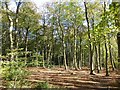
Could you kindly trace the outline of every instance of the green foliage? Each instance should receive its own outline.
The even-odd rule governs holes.
[[[120,61],[119,63],[117,59],[115,62],[115,64],[118,70],[120,69]]]
[[[21,88],[27,84],[26,78],[30,73],[25,69],[26,67],[26,65],[24,61],[25,57],[24,56],[24,52],[22,50],[24,49],[15,49],[11,50],[8,50],[8,54],[7,52],[6,56],[1,56],[1,58],[7,60],[7,58],[8,58],[12,55],[14,55],[14,60],[8,61],[1,61],[1,63],[2,73],[1,73],[3,80],[7,81],[6,82],[6,87],[9,88]]]
[[[32,55],[33,54],[30,58],[31,59],[28,59],[27,67],[28,66],[42,66],[43,61],[42,63],[43,56],[39,55],[41,54],[35,53],[33,51]]]
[[[44,62],[40,61],[33,60],[29,62],[28,61],[27,66],[34,66],[32,67],[38,66],[42,66],[42,63]]]
[[[10,88],[20,88],[26,84],[24,83],[27,83],[26,79],[25,81],[26,78],[29,74],[27,70],[25,70],[25,66],[24,62],[9,61],[4,61],[4,63],[3,61],[1,65],[2,69],[2,74],[1,74],[3,79],[7,81],[7,87]]]
[[[45,67],[50,68],[54,67],[53,66],[54,61],[53,63],[51,60],[51,63],[50,61],[48,65],[47,61],[45,61]]]
[[[88,38],[88,34],[87,27],[85,19],[85,12],[81,3],[84,3],[80,0],[74,2],[74,0],[69,0],[69,2],[63,2],[59,3],[57,2],[50,4],[44,5],[48,7],[43,7],[44,10],[39,12],[36,7],[32,2],[26,2],[21,5],[16,22],[15,23],[15,18],[16,14],[12,11],[8,12],[8,13],[12,18],[14,22],[13,23],[13,29],[14,29],[16,25],[16,31],[14,30],[12,31],[13,45],[14,43],[13,48],[15,49],[10,50],[11,43],[9,39],[10,39],[9,25],[10,25],[7,14],[6,13],[6,8],[3,3],[2,16],[2,35],[2,50],[2,55],[4,56],[0,56],[3,60],[10,60],[12,55],[14,60],[15,61],[10,61],[4,62],[2,63],[3,73],[3,78],[8,81],[10,81],[8,85],[8,86],[13,87],[14,81],[17,79],[16,83],[18,86],[19,80],[21,83],[22,79],[20,78],[25,78],[24,75],[25,73],[26,75],[26,71],[24,71],[25,66],[36,66],[51,67],[54,65],[63,64],[64,60],[63,56],[66,55],[67,61],[67,65],[68,63],[70,67],[73,66],[74,53],[76,53],[77,61],[81,60],[81,62],[85,62],[83,66],[89,66],[89,39],[91,43],[93,58],[95,53],[94,46],[96,46],[100,45],[100,52],[97,53],[101,55],[100,62],[102,63],[106,63],[104,62],[105,58],[105,53],[104,48],[102,52],[102,48],[104,47],[105,42],[107,42],[112,41],[111,45],[113,50],[112,54],[113,58],[117,61],[116,57],[117,57],[117,53],[116,34],[118,32],[119,26],[119,15],[119,4],[115,3],[111,4],[111,8],[106,7],[106,8],[105,12],[102,2],[101,4],[96,0],[94,2],[90,3],[91,2],[86,3],[87,5],[88,11],[87,9],[89,23],[90,27],[90,34],[91,38]],[[76,45],[76,49],[78,50],[75,50],[75,43]],[[64,45],[65,45],[65,46],[64,50],[63,47]],[[64,44],[63,46],[63,40],[65,44]],[[65,51],[65,54],[62,53]],[[26,64],[26,65],[24,63],[25,60]],[[115,63],[118,65],[116,61]],[[10,4],[9,2],[8,7]],[[109,55],[109,50],[108,53]]]
[[[48,82],[39,82],[35,87],[35,89],[45,88],[45,89],[49,88],[49,86]]]

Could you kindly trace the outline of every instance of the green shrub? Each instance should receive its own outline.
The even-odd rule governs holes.
[[[49,88],[49,84],[46,82],[39,82],[35,87],[36,89],[45,88],[45,89]]]
[[[6,61],[4,62],[3,62],[1,66],[2,68],[2,78],[7,81],[7,86],[5,87],[12,88],[20,88],[24,85],[26,85],[24,84],[28,82],[25,80],[26,78],[29,74],[29,73],[26,69],[25,71],[25,66],[24,62],[20,62],[19,60],[19,62],[15,61]]]
[[[28,66],[32,67],[30,66],[34,67],[38,66],[42,66],[43,62],[42,61],[38,61],[38,64],[36,60],[35,60],[28,62],[27,65]]]
[[[34,52],[32,58],[31,56],[27,63],[27,66],[42,66],[43,62],[42,63],[43,56],[39,55],[35,53]]]
[[[115,64],[117,69],[120,69],[120,61],[119,63],[116,59]]]
[[[117,66],[120,71],[120,62],[119,63],[118,61]]]

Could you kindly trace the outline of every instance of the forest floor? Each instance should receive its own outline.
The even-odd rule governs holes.
[[[51,85],[54,85],[54,87],[65,88],[80,88],[84,90],[93,89],[93,90],[96,89],[112,88],[115,89],[120,90],[120,74],[118,74],[118,71],[110,72],[109,76],[105,76],[105,70],[103,70],[98,74],[99,73],[95,73],[95,75],[91,75],[89,74],[89,70],[86,68],[85,68],[81,70],[71,70],[73,69],[65,71],[64,68],[60,68],[56,67],[48,69],[47,68],[35,67],[28,67],[30,68],[26,68],[31,72],[31,74],[28,78],[29,81],[34,84],[35,83],[46,81],[47,82]]]

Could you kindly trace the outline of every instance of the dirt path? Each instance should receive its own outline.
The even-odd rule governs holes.
[[[102,72],[102,74],[89,75],[89,71],[87,70],[78,70],[80,71],[72,70],[66,71],[62,68],[52,69],[47,69],[32,67],[30,67],[27,69],[33,73],[29,76],[28,80],[34,83],[44,81],[46,81],[51,84],[59,87],[76,88],[84,88],[84,90],[90,88],[88,89],[108,88],[120,89],[120,75],[119,75],[114,72],[109,75],[111,76],[106,77],[104,72]]]

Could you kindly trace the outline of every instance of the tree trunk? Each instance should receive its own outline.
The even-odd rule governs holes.
[[[11,60],[15,59],[14,58],[14,56],[12,52],[13,52],[13,40],[12,35],[13,37],[12,33],[13,27],[13,21],[11,17],[9,15],[10,25],[10,39],[11,45],[10,43],[11,51]]]
[[[91,39],[90,32],[89,22],[87,13],[87,9],[86,2],[84,2],[85,11],[85,15],[87,23],[88,29],[88,33],[89,45],[89,56],[90,68],[90,74],[93,74],[93,70],[92,65],[93,64],[92,59],[92,47],[90,39]]]
[[[45,64],[46,54],[46,41],[44,37],[43,38],[43,42],[44,40],[43,45],[42,55],[43,57],[43,68],[45,68]],[[43,24],[42,27],[43,25],[43,29],[44,35],[42,36],[45,36],[45,32],[46,28],[45,23],[46,23],[45,16],[44,14],[43,18],[44,16],[43,20]]]
[[[95,44],[95,57],[96,65],[97,73],[99,73],[99,66],[98,57],[97,46]]]
[[[106,40],[105,38],[105,49],[106,55],[105,62],[106,72],[106,76],[109,76],[108,71],[108,53]]]
[[[108,71],[108,54],[107,45],[106,36],[108,35],[104,36],[105,44],[105,54],[106,52],[105,61],[106,72],[106,76],[109,76]],[[106,13],[105,15],[106,12],[106,3],[104,1],[104,21],[106,18],[105,19]],[[103,26],[105,27],[104,24]],[[106,22],[106,21],[105,20],[105,22]]]
[[[51,59],[50,63],[53,64],[52,61],[53,60],[54,62],[54,47],[55,49],[54,45],[55,47],[54,35],[53,36],[54,31],[52,29],[52,42],[51,49],[50,53],[51,51],[50,59]]]
[[[81,54],[82,58],[81,56],[83,68],[85,65],[85,60],[84,56],[85,58],[84,52],[85,54],[84,47],[82,50],[82,56]]]
[[[48,59],[47,64],[49,69],[49,64],[51,64],[50,62],[51,58],[50,55],[51,51],[51,47],[48,43],[49,51],[48,49],[48,54],[47,61]]]
[[[0,33],[0,56],[2,56],[2,30],[0,25],[0,30],[1,28]],[[1,58],[0,58],[1,61],[3,59]],[[3,29],[3,24],[2,27]],[[1,16],[0,18],[1,19]],[[0,22],[1,24],[1,21]]]
[[[65,44],[64,40],[62,40],[63,48],[63,50],[64,62],[65,69],[67,70],[67,66],[66,57]],[[63,37],[64,39],[64,36]]]
[[[80,52],[79,57],[79,69],[82,69],[82,38],[83,37],[79,36],[80,40],[79,51]]]
[[[42,62],[43,60],[42,65],[44,69],[45,67],[44,59],[45,61],[44,54],[44,50],[42,50],[42,58],[43,56],[42,60]]]
[[[99,65],[101,71],[101,52],[100,47],[100,43],[99,41],[98,47],[99,59]]]
[[[78,70],[77,63],[77,53],[76,55],[77,51],[77,46],[76,33],[76,29],[74,27],[74,59],[73,57],[74,61],[74,66],[76,70]]]
[[[36,65],[38,68],[38,61],[39,59],[38,48],[36,48]]]
[[[27,57],[28,45],[28,37],[29,27],[26,28],[26,29],[25,42],[25,65],[27,62]]]
[[[21,3],[22,5],[21,0],[19,0],[16,4],[17,6],[15,14],[15,33],[16,31],[15,36],[15,45],[18,50],[19,42],[18,43],[19,39],[18,37],[17,39],[18,32],[17,28],[18,24],[18,16]],[[17,57],[17,56],[16,55],[16,57]]]
[[[117,38],[118,50],[118,66],[117,66],[119,70],[120,68],[120,32],[117,33]]]
[[[112,69],[114,72],[114,66],[113,61],[111,48],[110,41],[110,36],[109,38],[109,44],[108,42],[109,52],[110,60]]]
[[[36,53],[35,52],[36,56],[36,64],[38,68],[38,64],[39,60],[38,62],[39,58],[38,47],[38,37],[37,39],[38,35],[36,30],[36,41],[35,45]]]
[[[13,52],[13,46],[14,48],[13,43],[13,36],[12,32],[13,28],[13,22],[12,18],[9,14],[8,11],[9,13],[8,5],[6,1],[5,3],[6,7],[6,11],[7,17],[9,21],[9,31],[10,43],[11,55],[10,60],[13,60],[14,58],[14,56],[12,52]]]
[[[59,12],[58,21],[59,28],[62,33],[62,44],[63,52],[64,64],[66,71],[68,69],[67,65],[66,56],[66,51],[65,42],[64,31],[61,25],[61,24],[60,20],[61,22],[60,17],[61,8],[59,8]]]

